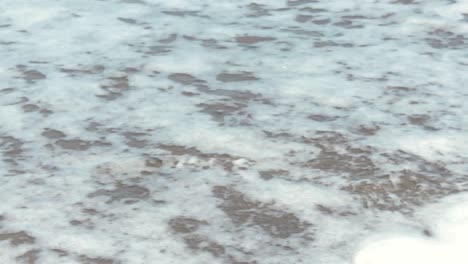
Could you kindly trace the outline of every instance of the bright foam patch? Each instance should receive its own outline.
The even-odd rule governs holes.
[[[433,234],[433,237],[413,236],[405,234],[388,236],[379,238],[370,239],[360,251],[355,255],[354,264],[395,264],[393,263],[406,264],[422,263],[429,264],[445,264],[443,263],[457,264],[468,263],[468,251],[465,249],[468,244],[468,197],[464,197],[456,196],[446,200],[434,206],[430,206],[421,212],[423,221],[429,223],[430,229]]]

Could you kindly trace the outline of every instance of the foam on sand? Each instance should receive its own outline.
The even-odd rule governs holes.
[[[420,214],[422,221],[428,224],[428,228],[424,234],[417,235],[409,233],[393,234],[383,234],[370,238],[364,243],[362,249],[355,255],[354,264],[392,264],[396,263],[403,264],[423,263],[428,264],[445,264],[443,263],[458,264],[467,263],[468,259],[468,251],[465,249],[468,244],[468,196],[466,195],[457,195],[444,200],[437,204],[429,206],[422,210]]]

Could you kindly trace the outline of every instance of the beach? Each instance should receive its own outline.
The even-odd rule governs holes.
[[[4,0],[0,10],[0,199],[0,263],[54,264],[59,263],[108,264],[207,264],[307,264],[468,263],[468,255],[463,248],[468,241],[468,74],[468,1],[363,0],[358,1],[318,0],[258,1],[64,0]]]

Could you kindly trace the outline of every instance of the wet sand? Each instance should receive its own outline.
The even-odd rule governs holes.
[[[431,262],[450,254],[452,263],[465,263],[460,241],[446,240],[451,228],[441,229],[454,214],[461,217],[468,187],[468,118],[467,89],[468,5],[462,1],[218,1],[214,2],[141,0],[69,1],[46,0],[39,3],[6,0],[0,14],[0,183],[0,262],[37,264],[68,263],[98,264],[183,263],[271,264],[284,263],[369,264],[392,260],[403,264],[418,258],[390,246],[406,240],[415,253],[432,252]],[[454,228],[464,234],[462,223]]]

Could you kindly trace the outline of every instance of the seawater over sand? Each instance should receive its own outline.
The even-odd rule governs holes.
[[[468,3],[464,1],[323,1],[307,0],[285,1],[158,1],[154,0],[56,1],[5,1],[0,8],[0,202],[0,263],[221,263],[236,264],[313,263],[340,264],[431,263],[466,263],[467,209],[468,146],[467,93]]]

